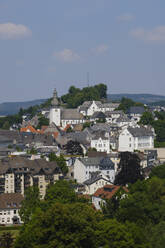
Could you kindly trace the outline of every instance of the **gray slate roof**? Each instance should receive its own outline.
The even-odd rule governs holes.
[[[90,139],[88,133],[85,131],[82,132],[80,131],[76,132],[73,132],[66,134],[67,139],[70,140],[76,141],[80,143],[80,144],[87,145],[90,143]]]
[[[93,133],[93,138],[91,139],[96,140],[100,138],[104,140],[108,140],[109,138],[110,137],[106,137],[106,133],[108,132],[100,130]]]
[[[114,164],[110,158],[106,157],[92,157],[88,158],[80,158],[79,160],[86,166],[99,166],[99,170],[114,170]]]
[[[39,174],[41,170],[46,174],[48,175],[55,174],[54,172],[60,172],[60,170],[56,163],[57,162],[47,162],[46,160],[42,159],[33,160],[29,160],[19,156],[20,157],[8,158],[4,159],[1,161],[0,162],[0,175],[4,174],[8,172],[21,173],[29,173],[35,175]]]
[[[147,136],[154,136],[154,134],[152,130],[148,128],[142,127],[138,127],[132,128],[134,127],[128,127],[128,131],[132,134],[132,136],[136,137]]]
[[[117,123],[126,122],[131,122],[131,121],[127,116],[123,114],[123,115],[120,116],[116,121]]]
[[[106,116],[103,112],[99,111],[101,112],[95,112],[91,117],[91,119],[100,118],[98,119],[105,118],[106,118]]]
[[[84,118],[82,114],[77,111],[77,109],[64,109],[60,112],[62,112],[61,117],[62,120],[82,120]]]
[[[83,184],[88,185],[90,185],[101,179],[105,180],[106,182],[110,183],[110,181],[105,179],[105,178],[102,177],[102,175],[98,175],[94,177],[92,177],[89,179],[83,182]]]

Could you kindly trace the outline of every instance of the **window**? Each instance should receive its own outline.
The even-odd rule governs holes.
[[[8,210],[8,215],[10,215],[10,210]]]
[[[10,222],[10,218],[7,218],[7,222]]]
[[[4,218],[2,218],[2,222],[4,222]]]
[[[16,214],[17,210],[14,210],[14,214]]]

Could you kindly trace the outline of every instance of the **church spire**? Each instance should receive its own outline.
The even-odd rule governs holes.
[[[57,92],[55,88],[53,94],[53,100],[52,98],[51,104],[54,108],[55,107],[59,105],[57,94]]]

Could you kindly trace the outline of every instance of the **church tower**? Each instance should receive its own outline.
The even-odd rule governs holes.
[[[52,98],[51,104],[50,115],[49,124],[53,123],[57,126],[60,126],[61,124],[61,111],[60,109],[58,100],[57,93],[56,89],[54,89],[53,96],[53,100]]]

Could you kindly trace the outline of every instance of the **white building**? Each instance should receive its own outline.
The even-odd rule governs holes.
[[[104,132],[97,132],[93,138],[91,140],[91,148],[95,148],[98,152],[103,152],[110,153],[110,144],[109,133],[107,132],[102,131]]]
[[[91,116],[96,112],[101,112],[105,113],[107,111],[113,111],[120,105],[117,103],[106,103],[102,104],[101,101],[85,101],[78,109],[80,113],[81,113],[85,116]]]
[[[98,189],[104,186],[105,185],[112,185],[112,184],[107,176],[102,173],[98,172],[100,173],[97,173],[97,175],[91,175],[91,178],[87,180],[83,183],[85,186],[85,190],[84,194],[88,194],[90,195],[94,194],[97,190]],[[94,174],[96,174],[95,172]]]
[[[19,211],[21,207],[21,203],[23,199],[23,196],[19,193],[9,193],[7,194],[3,193],[5,194],[0,194],[0,223],[1,225],[5,225],[18,224],[23,223],[19,215]]]
[[[148,128],[142,127],[138,127],[132,128],[134,127],[130,127],[123,129],[119,135],[119,146],[118,150],[121,152],[124,151],[128,151],[132,152],[135,150],[153,149],[154,147],[154,135],[155,137],[154,131]]]
[[[107,157],[92,157],[90,158],[82,158],[76,159],[75,163],[74,164],[74,179],[76,179],[78,183],[82,183],[90,178],[91,178],[91,173],[100,171],[102,173],[108,177],[111,182],[113,182],[115,178],[115,176],[114,163]]]

